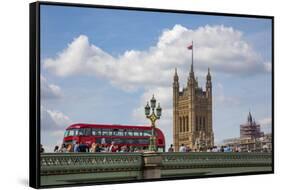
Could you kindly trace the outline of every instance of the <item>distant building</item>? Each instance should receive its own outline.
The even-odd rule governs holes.
[[[253,139],[262,137],[264,134],[264,133],[260,131],[260,125],[256,123],[252,117],[251,113],[249,111],[248,119],[247,117],[247,122],[244,124],[240,125],[240,139],[246,139],[248,138]]]
[[[262,137],[256,138],[246,138],[240,139],[240,148],[242,152],[271,152],[272,150],[272,136],[271,134],[267,134]]]
[[[232,148],[234,151],[234,149],[238,150],[242,152],[271,152],[272,150],[272,137],[271,133],[265,135],[262,131],[261,133],[260,125],[255,122],[250,112],[249,112],[247,120],[248,121],[244,124],[240,125],[240,138],[233,138],[225,139],[223,142],[223,146],[228,146]]]
[[[269,134],[265,134],[263,137],[255,138],[241,138],[243,139],[237,138],[233,138],[225,139],[223,142],[222,146],[226,146],[231,148],[233,150],[238,150],[241,152],[271,152],[272,150],[272,136],[270,132]]]
[[[193,59],[192,62],[187,83],[181,92],[179,88],[179,79],[176,69],[175,72],[173,84],[173,139],[174,143],[175,151],[178,151],[181,144],[185,145],[192,149],[200,149],[207,150],[207,148],[214,146],[214,137],[212,125],[212,86],[210,70],[209,69],[206,78],[206,89],[205,91],[199,86],[193,70]]]

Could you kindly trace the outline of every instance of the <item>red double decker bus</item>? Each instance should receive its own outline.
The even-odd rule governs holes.
[[[117,125],[95,124],[91,124],[77,123],[79,124],[74,124],[68,127],[65,132],[64,139],[64,144],[68,146],[69,145],[73,145],[77,142],[86,145],[89,149],[93,143],[99,144],[103,146],[110,146],[113,140],[115,144],[119,147],[123,146],[134,147],[138,149],[148,149],[149,144],[149,140],[152,133],[152,127],[144,126],[137,126]],[[165,152],[165,140],[163,132],[160,129],[156,128],[155,131],[157,147],[159,152]]]

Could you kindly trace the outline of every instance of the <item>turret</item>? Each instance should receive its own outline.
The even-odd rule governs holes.
[[[188,85],[189,89],[194,88],[196,86],[196,82],[198,81],[196,81],[193,69],[193,64],[192,62],[191,67],[189,74],[188,81]]]
[[[177,101],[178,97],[179,89],[179,78],[177,72],[177,68],[175,68],[175,71],[173,83],[173,95],[174,101]]]
[[[179,129],[176,127],[179,125],[178,120],[179,120],[177,108],[178,107],[179,91],[179,78],[177,73],[177,69],[175,67],[175,71],[173,83],[173,135],[175,150],[178,150],[179,146],[178,140],[177,137],[179,133]]]
[[[173,83],[173,88],[176,89],[174,88],[179,89],[179,78],[177,72],[177,68],[175,68],[175,71]]]
[[[212,96],[212,84],[210,70],[208,67],[208,73],[206,77],[206,93],[208,98],[211,98]]]
[[[179,79],[177,72],[177,68],[175,68],[174,81],[174,83],[178,83]]]

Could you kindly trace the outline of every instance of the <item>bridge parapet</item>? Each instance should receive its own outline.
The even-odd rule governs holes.
[[[114,181],[125,181],[143,179],[181,177],[210,175],[233,174],[242,173],[265,172],[269,173],[272,172],[272,153],[220,153],[198,152],[183,153],[175,152],[173,153],[47,153],[41,154],[41,185],[54,185],[97,182]]]
[[[162,169],[177,168],[197,168],[216,167],[220,168],[227,167],[240,167],[247,166],[245,167],[264,166],[272,166],[272,155],[269,153],[239,153],[233,152],[225,153],[217,152],[219,153],[198,152],[182,153],[178,152],[176,153],[162,153]]]
[[[137,170],[141,170],[143,164],[142,155],[141,153],[129,153],[131,154],[125,153],[100,153],[96,154],[92,153],[48,153],[46,154],[41,154],[41,175],[67,174],[74,173],[80,173],[103,172],[108,172]]]

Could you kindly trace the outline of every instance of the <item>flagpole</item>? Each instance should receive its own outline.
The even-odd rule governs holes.
[[[194,50],[193,43],[193,39],[192,42],[192,73],[193,71],[193,48]]]

